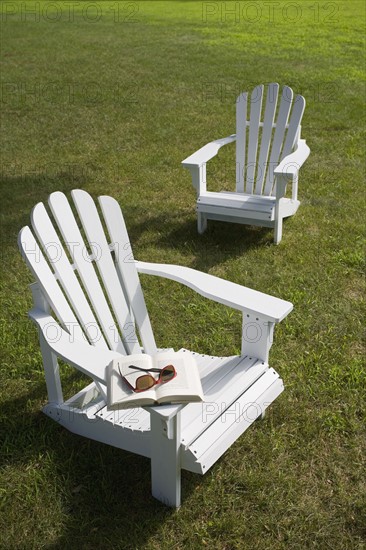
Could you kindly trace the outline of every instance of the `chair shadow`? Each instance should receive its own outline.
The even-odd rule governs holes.
[[[49,475],[50,464],[43,473],[39,458],[47,454],[51,463],[53,482],[62,504],[62,532],[54,542],[46,543],[45,547],[55,550],[74,547],[103,549],[107,547],[116,548],[142,548],[160,527],[163,522],[175,514],[176,510],[165,506],[151,496],[150,459],[125,451],[73,434],[44,415],[41,411],[24,414],[30,402],[43,400],[46,394],[45,383],[38,383],[32,390],[17,398],[7,400],[2,407],[1,429],[6,435],[6,439],[13,450],[11,464],[24,472],[36,467],[40,468],[44,476]],[[197,485],[197,476],[185,470],[182,474],[183,500],[187,499]],[[41,481],[38,482],[38,492],[47,491],[48,478],[39,475]],[[9,457],[3,453],[2,464],[9,464]],[[21,521],[22,510],[18,510],[17,514]]]
[[[209,220],[207,229],[203,235],[198,234],[196,219],[192,216],[190,220],[182,221],[177,214],[170,217],[161,215],[150,217],[143,222],[137,223],[131,221],[127,224],[130,237],[132,241],[137,243],[147,231],[151,231],[156,236],[151,242],[155,247],[171,251],[175,250],[181,253],[194,258],[190,266],[198,270],[207,271],[211,268],[229,259],[238,258],[252,249],[259,249],[273,244],[273,229]],[[135,214],[132,219],[144,219],[144,216]]]
[[[54,174],[41,173],[32,175],[26,175],[12,176],[3,174],[0,181],[2,202],[1,208],[2,212],[2,254],[12,251],[16,246],[17,240],[17,234],[22,227],[30,224],[30,213],[33,207],[39,202],[43,202],[47,203],[47,199],[50,194],[55,191],[61,191],[67,194],[73,189],[85,187],[87,180],[84,174],[78,175],[73,175],[66,172],[59,171]]]

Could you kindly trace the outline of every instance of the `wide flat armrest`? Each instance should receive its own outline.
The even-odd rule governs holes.
[[[160,276],[179,282],[194,290],[201,295],[218,302],[236,309],[258,316],[267,321],[272,322],[278,322],[287,316],[293,308],[292,303],[280,299],[245,287],[240,285],[187,267],[165,264],[159,264],[135,261],[138,272],[148,274]]]
[[[112,360],[121,356],[119,353],[113,351],[101,349],[84,342],[78,341],[70,334],[63,329],[53,317],[39,309],[35,308],[29,312],[29,316],[39,327],[47,343],[54,353],[65,361],[73,366],[96,381],[106,385],[106,368]]]
[[[300,139],[297,149],[292,153],[286,156],[274,170],[274,174],[277,176],[292,176],[296,175],[299,169],[308,157],[310,153],[310,149],[307,145],[305,140]]]
[[[209,143],[204,146],[187,158],[182,161],[182,165],[187,168],[200,166],[208,161],[216,155],[221,147],[236,140],[236,133],[228,137],[219,139]]]

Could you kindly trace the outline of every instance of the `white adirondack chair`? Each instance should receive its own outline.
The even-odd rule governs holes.
[[[279,84],[268,84],[263,118],[261,122],[262,105],[264,94],[264,85],[257,86],[253,91],[249,101],[247,91],[238,96],[236,106],[236,134],[209,143],[181,162],[191,172],[193,185],[197,193],[198,232],[202,234],[207,229],[207,219],[217,220],[269,227],[274,227],[274,240],[277,245],[282,239],[282,218],[295,215],[300,203],[297,198],[299,169],[311,152],[305,141],[300,138],[302,117],[305,107],[305,99],[298,95],[293,102],[293,90],[287,86],[283,87],[281,101],[276,114]],[[207,191],[206,178],[206,163],[217,154],[221,147],[236,140],[236,192],[221,191],[217,193]],[[288,181],[292,181],[292,198],[285,198],[286,188]],[[250,116],[247,111],[250,102]]]
[[[107,196],[99,197],[101,217],[91,196],[83,190],[73,190],[72,196],[81,224],[77,222],[67,198],[62,192],[52,193],[49,198],[50,215],[42,202],[36,205],[31,214],[32,229],[26,225],[19,233],[19,247],[35,279],[31,287],[35,304],[29,315],[38,327],[49,401],[43,411],[69,431],[151,458],[153,496],[168,505],[178,507],[180,503],[180,469],[204,474],[231,445],[283,390],[283,383],[276,371],[268,366],[268,356],[272,341],[274,324],[282,320],[292,309],[291,303],[185,267],[134,261],[122,213],[117,201]],[[106,407],[106,368],[112,359],[122,355],[143,352],[154,354],[157,350],[139,279],[138,273],[156,275],[180,282],[208,298],[243,311],[242,355],[218,358],[182,349],[194,355],[197,361],[205,395],[205,403],[156,406],[109,412]],[[59,372],[58,357],[90,377],[92,382],[71,398],[64,400]],[[104,222],[109,235],[104,232]]]

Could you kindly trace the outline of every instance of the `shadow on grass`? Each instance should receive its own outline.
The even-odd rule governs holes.
[[[138,241],[147,232],[153,235],[151,244],[157,247],[171,251],[178,251],[182,254],[186,253],[190,256],[194,255],[194,259],[190,266],[198,270],[207,271],[211,268],[227,260],[240,257],[250,250],[273,245],[273,230],[269,228],[257,227],[209,220],[206,232],[202,235],[198,234],[196,219],[182,221],[177,214],[171,216],[163,215],[145,218],[136,214],[133,219],[145,219],[140,223],[127,222],[128,229],[132,241]]]
[[[1,428],[6,435],[4,443],[2,465],[11,465],[23,476],[22,499],[29,500],[29,491],[35,508],[38,500],[49,501],[50,497],[47,493],[51,484],[55,498],[55,506],[61,506],[58,517],[53,513],[37,519],[38,526],[33,525],[34,517],[23,517],[27,534],[22,544],[27,547],[27,538],[32,529],[44,531],[44,539],[39,541],[40,546],[55,549],[74,548],[142,548],[155,533],[159,531],[163,523],[176,514],[175,509],[168,508],[156,500],[151,495],[150,459],[73,434],[39,412],[26,413],[31,402],[38,404],[45,396],[45,384],[33,384],[32,390],[15,399],[10,399],[3,404]],[[188,472],[182,472],[183,499],[187,498],[197,484],[197,476]],[[59,533],[57,539],[47,540],[47,532],[54,532],[58,526]],[[37,495],[33,492],[34,475],[37,477]],[[18,518],[25,514],[25,508],[21,512],[18,505]],[[51,525],[55,518],[62,524],[57,526]],[[19,538],[23,536],[20,529]]]
[[[22,175],[15,177],[6,176],[2,175],[0,184],[2,204],[1,208],[2,214],[2,240],[3,254],[8,246],[10,248],[16,247],[18,233],[23,226],[30,224],[30,214],[33,208],[37,203],[42,202],[47,203],[48,196],[55,191],[62,191],[68,195],[72,189],[79,188],[84,188],[87,181],[83,174],[77,177],[63,172],[58,172],[52,175],[42,174],[33,176],[29,175]]]

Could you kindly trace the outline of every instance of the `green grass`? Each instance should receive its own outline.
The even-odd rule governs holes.
[[[156,2],[120,3],[117,18],[115,2],[98,2],[98,13],[81,1],[70,15],[66,3],[39,2],[39,21],[24,9],[34,6],[33,2],[3,3],[2,44],[2,135],[1,152],[2,258],[1,469],[1,549],[55,548],[189,549],[357,549],[366,548],[365,418],[364,313],[364,122],[365,75],[363,58],[365,5],[358,1],[314,2],[298,0],[296,14],[279,1],[270,16],[268,3],[256,2],[259,15],[247,10],[248,3]],[[70,434],[40,413],[47,397],[36,332],[25,316],[32,303],[27,287],[31,279],[16,248],[17,231],[29,222],[30,209],[54,190],[68,191],[82,187],[94,195],[111,194],[121,203],[137,259],[188,265],[294,302],[294,311],[276,330],[270,361],[283,378],[287,389],[269,410],[265,419],[247,431],[203,478],[183,471],[183,507],[177,512],[165,508],[150,497],[150,461]],[[180,167],[180,161],[209,140],[234,133],[235,96],[256,84],[274,81],[291,86],[307,100],[302,132],[313,152],[300,173],[299,195],[302,202],[299,213],[285,224],[283,242],[276,248],[269,230],[211,222],[204,236],[196,234],[195,197],[188,173]],[[240,316],[224,307],[209,302],[174,283],[145,277],[142,281],[158,344],[223,355],[240,352]],[[208,169],[213,188],[220,189],[220,175],[228,186],[233,149],[229,147]],[[62,376],[69,393],[83,382],[66,366]],[[236,21],[227,12],[236,5],[240,11]],[[202,9],[216,10],[205,18]]]

